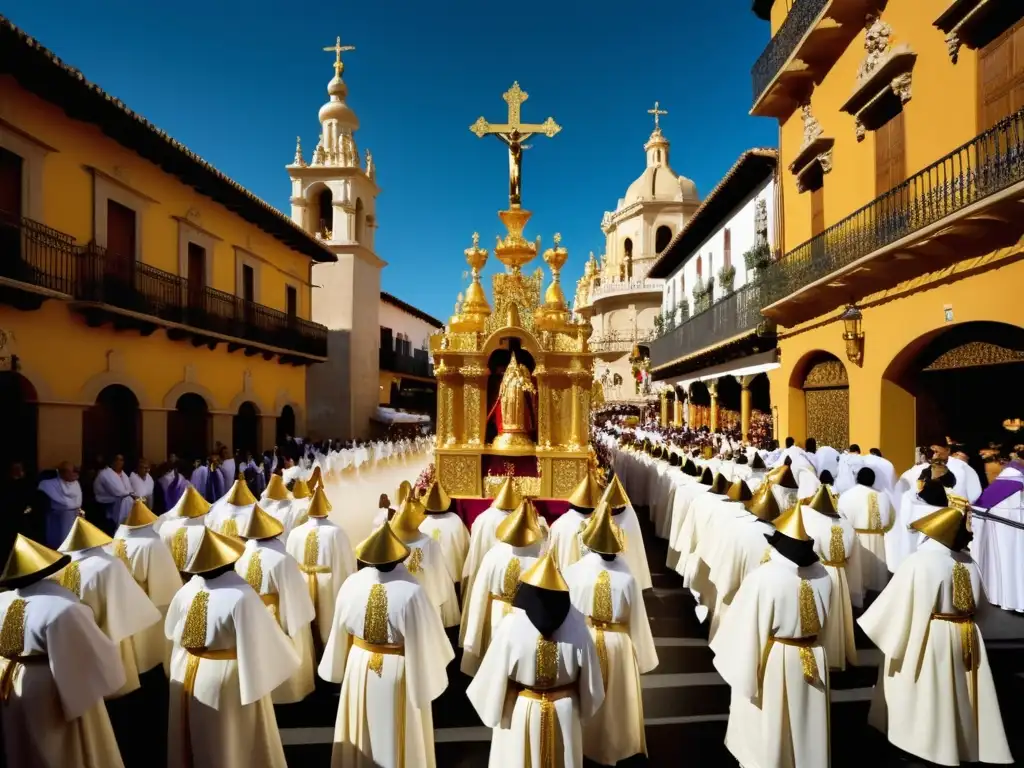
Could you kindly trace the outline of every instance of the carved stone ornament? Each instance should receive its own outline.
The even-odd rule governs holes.
[[[853,93],[841,109],[854,117],[856,139],[862,142],[868,130],[876,130],[892,116],[886,105],[891,102],[890,94],[896,98],[901,106],[911,99],[912,72],[917,56],[905,43],[895,46],[891,45],[892,28],[879,17],[868,15],[864,42],[865,56],[859,67]]]
[[[872,74],[885,59],[891,50],[891,41],[892,27],[877,16],[868,15],[864,46],[866,54],[858,69],[857,80],[862,83]]]
[[[816,188],[821,185],[821,176],[832,171],[832,156],[834,139],[826,137],[820,124],[811,112],[810,103],[801,106],[801,113],[803,124],[803,140],[800,150],[789,167],[791,171],[796,177],[798,191],[802,193]]]
[[[107,371],[114,373],[122,373],[124,370],[124,359],[123,355],[120,351],[111,349],[107,351],[106,356]]]
[[[961,47],[966,46],[972,49],[981,48],[1004,32],[1019,19],[1019,0],[948,0],[946,7],[933,23],[945,36],[948,54],[953,64],[957,63]]]
[[[819,122],[812,114],[810,104],[808,103],[801,106],[801,117],[803,124],[803,139],[801,149],[804,149],[821,136],[823,135],[823,130]]]

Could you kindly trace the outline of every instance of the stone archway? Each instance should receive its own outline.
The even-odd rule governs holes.
[[[123,455],[128,469],[134,468],[142,446],[142,436],[140,402],[134,390],[122,384],[117,383],[107,385],[97,393],[94,404],[83,412],[82,420],[83,450],[83,463],[91,462],[100,455],[108,462],[117,454]]]
[[[296,428],[296,414],[291,405],[284,405],[281,409],[276,421],[276,446],[283,446],[286,442],[288,437],[294,437]]]
[[[27,476],[34,477],[36,472],[41,468],[37,466],[38,458],[38,393],[36,388],[26,376],[14,371],[2,371],[0,375],[0,412],[4,425],[4,435],[0,442],[0,471],[6,472],[10,464],[17,461],[21,461]]]
[[[194,392],[185,392],[178,397],[173,408],[168,414],[168,456],[174,455],[186,462],[190,462],[208,455],[210,448],[211,419],[209,402],[199,394]]]
[[[796,403],[791,399],[791,414],[802,410],[804,422],[803,435],[792,435],[798,438],[814,438],[819,446],[830,446],[840,451],[849,445],[850,422],[849,415],[849,379],[845,365],[833,354],[818,350],[810,353],[794,368],[791,381],[791,393],[795,394]]]
[[[232,419],[232,447],[234,452],[240,452],[244,457],[247,453],[256,457],[259,453],[259,426],[260,410],[257,405],[249,400],[240,403]]]

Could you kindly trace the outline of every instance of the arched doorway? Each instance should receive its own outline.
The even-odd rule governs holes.
[[[697,429],[710,426],[710,393],[704,382],[696,381],[690,384],[688,390],[689,407],[688,412],[688,421],[690,428]]]
[[[100,455],[108,462],[117,454],[123,455],[127,468],[134,468],[140,452],[141,441],[141,416],[138,399],[132,390],[120,384],[112,384],[100,391],[94,404],[83,413],[83,462],[89,462]]]
[[[293,408],[289,405],[285,405],[276,420],[276,445],[283,446],[286,442],[289,436],[295,437],[296,420]]]
[[[845,365],[835,356],[822,350],[811,354],[794,372],[803,395],[806,438],[815,438],[819,446],[830,446],[840,451],[849,445],[849,381]]]
[[[490,415],[498,398],[502,379],[514,353],[518,364],[525,367],[532,373],[535,367],[535,360],[528,350],[522,348],[519,339],[514,338],[509,341],[509,348],[498,348],[490,354],[487,365],[489,372],[487,383],[486,415]],[[531,440],[536,441],[538,434],[538,414],[533,409],[534,401],[527,397],[527,420],[531,427],[527,432]],[[490,444],[498,435],[497,419],[491,416],[486,420],[485,443]],[[551,430],[561,428],[561,423],[555,426],[556,419],[551,419]],[[567,442],[570,436],[558,434]]]
[[[259,454],[258,435],[259,410],[251,401],[245,401],[240,405],[237,413],[233,416],[232,431],[232,442],[234,451],[244,454],[250,453],[254,456]]]
[[[333,239],[333,197],[329,188],[325,187],[316,194],[316,212],[317,220],[315,223],[315,232],[322,235],[327,239]]]
[[[1003,425],[1004,420],[1024,419],[1024,408],[1019,399],[1024,387],[1024,328],[997,322],[979,321],[959,324],[936,330],[917,339],[896,355],[883,375],[881,401],[883,453],[897,452],[907,461],[913,458],[913,446],[945,442],[946,438],[965,444],[972,456],[992,442],[1003,444],[1020,442],[1020,433],[1007,430]]]
[[[655,251],[659,254],[668,246],[672,238],[672,232],[671,228],[665,225],[662,225],[657,228],[655,236]]]
[[[719,411],[717,422],[718,428],[722,430],[738,430],[741,426],[741,386],[734,376],[728,375],[716,379],[717,389],[717,403]]]
[[[38,454],[38,399],[36,390],[30,381],[19,373],[11,371],[2,371],[0,375],[0,412],[4,425],[3,436],[0,440],[0,471],[5,473],[10,464],[16,461],[22,462],[26,475],[32,477],[41,468],[37,466]],[[67,459],[74,460],[74,456]]]
[[[168,413],[168,455],[173,454],[186,461],[191,461],[208,455],[210,444],[209,438],[210,424],[210,416],[207,402],[201,395],[194,393],[187,393],[179,396],[174,410]]]

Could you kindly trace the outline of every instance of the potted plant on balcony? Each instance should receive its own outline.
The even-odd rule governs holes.
[[[689,302],[684,297],[677,304],[675,313],[680,323],[686,321],[689,317]]]
[[[722,291],[722,295],[732,294],[736,271],[735,267],[730,264],[722,267],[718,273],[718,278]]]
[[[666,316],[660,312],[654,317],[654,327],[656,335],[659,336],[663,335],[666,331]]]
[[[694,303],[694,314],[698,314],[709,308],[712,301],[714,284],[714,278],[710,276],[706,282],[699,278],[692,292]]]
[[[759,274],[763,270],[767,268],[770,262],[771,253],[770,248],[766,240],[760,240],[743,255],[745,266],[748,272],[752,270]]]

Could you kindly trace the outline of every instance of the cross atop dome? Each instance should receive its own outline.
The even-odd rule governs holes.
[[[647,110],[647,113],[653,115],[654,119],[654,128],[656,132],[660,131],[659,117],[668,114],[668,111],[659,109],[659,101],[655,101],[653,109]]]
[[[335,73],[336,77],[340,77],[344,70],[344,64],[341,57],[341,53],[356,50],[355,46],[347,45],[342,46],[340,36],[336,36],[336,45],[322,48],[323,52],[334,52],[336,56],[334,64]]]

